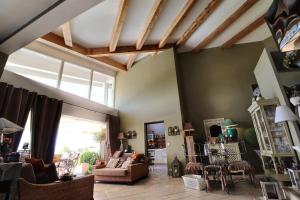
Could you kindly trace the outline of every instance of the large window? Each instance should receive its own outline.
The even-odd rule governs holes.
[[[6,69],[13,72],[31,79],[51,86],[56,87],[58,82],[59,73],[62,61],[42,54],[31,51],[27,49],[21,49],[13,54],[13,55],[9,57],[6,67]]]
[[[103,74],[96,72],[94,72],[93,75],[92,83],[91,96],[91,100],[100,103],[105,104],[112,107],[113,105],[113,100],[111,96],[114,80],[113,78]]]
[[[23,48],[10,56],[5,69],[41,83],[48,85],[87,99],[112,107],[114,107],[114,77],[80,66],[33,51]]]
[[[70,152],[77,152],[81,153],[84,151],[91,151],[99,153],[100,151],[100,144],[99,137],[96,136],[101,133],[102,129],[106,127],[105,123],[78,118],[73,117],[65,115],[62,115],[61,118],[59,128],[56,145],[55,152],[57,154],[62,154]]]
[[[60,89],[82,97],[88,98],[89,92],[90,79],[91,75],[91,70],[82,67],[66,62],[65,61],[64,65],[61,82],[60,85]]]

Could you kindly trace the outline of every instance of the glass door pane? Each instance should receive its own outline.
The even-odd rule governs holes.
[[[262,140],[264,144],[267,151],[271,151],[272,150],[271,148],[271,144],[269,138],[269,137],[266,126],[264,120],[263,116],[262,115],[261,110],[258,110],[256,113],[257,120],[258,124],[258,128],[259,127],[262,134]]]
[[[278,105],[268,105],[264,106],[264,109],[267,120],[271,134],[276,152],[283,153],[287,153],[291,152],[291,147],[289,143],[288,138],[286,134],[286,131],[284,127],[284,123],[275,123],[275,116],[276,106]]]

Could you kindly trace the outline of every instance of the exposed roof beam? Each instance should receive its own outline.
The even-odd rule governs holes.
[[[88,50],[87,55],[93,57],[99,57],[103,56],[116,55],[132,53],[136,53],[153,52],[160,51],[174,47],[173,46],[173,44],[166,44],[164,47],[160,48],[159,49],[158,45],[145,45],[139,50],[137,50],[135,46],[124,46],[116,47],[115,51],[111,52],[110,52],[108,47],[96,48],[91,48],[86,50]]]
[[[223,1],[221,0],[212,0],[207,6],[200,14],[192,23],[189,27],[183,34],[176,43],[176,45],[177,47],[186,43],[186,42],[192,35],[206,20],[220,4]]]
[[[138,55],[138,53],[133,53],[135,54],[131,54],[129,57],[127,64],[127,70],[131,68],[136,59]]]
[[[72,41],[71,28],[69,20],[68,22],[64,23],[62,26],[62,30],[64,39],[65,45],[72,47],[73,46]]]
[[[155,24],[166,2],[166,0],[155,0],[155,1],[149,16],[148,17],[147,22],[144,28],[139,37],[136,45],[136,49],[139,50],[141,49],[149,35],[154,27]]]
[[[72,47],[66,45],[63,37],[62,37],[51,32],[45,35],[40,38],[41,39],[48,42],[53,43],[56,45],[75,51],[81,54],[86,55],[87,51],[86,48],[82,47],[82,46],[75,43],[73,43]]]
[[[242,30],[227,41],[220,47],[223,48],[229,48],[235,44],[235,43],[239,41],[247,35],[256,29],[264,23],[265,21],[264,19],[265,15],[262,15],[262,16],[258,18]]]
[[[191,9],[196,2],[196,0],[186,0],[186,2],[184,6],[179,13],[167,30],[161,39],[159,43],[159,48],[162,48],[167,42],[169,38],[174,31],[185,17],[187,14]]]
[[[196,52],[204,48],[208,45],[222,33],[232,24],[242,15],[258,1],[256,0],[248,0],[240,7],[228,18],[215,30],[211,33],[194,48],[193,51]]]
[[[93,58],[103,63],[107,64],[111,66],[115,66],[113,67],[120,69],[124,71],[127,71],[126,65],[125,65],[114,60],[110,58],[106,57],[102,57],[98,58]]]
[[[46,44],[50,45],[68,52],[82,56],[87,56],[87,52],[88,50],[84,47],[75,43],[73,43],[73,47],[68,47],[70,46],[65,45],[64,40],[65,39],[53,33],[48,33],[40,38],[39,41]],[[95,60],[102,62],[103,64],[108,65],[117,69],[127,71],[126,66],[113,60],[109,58],[92,58]]]
[[[121,0],[119,7],[118,13],[114,26],[112,34],[112,37],[110,41],[109,47],[109,51],[111,52],[115,51],[121,33],[125,22],[125,20],[127,13],[129,5],[129,0]]]

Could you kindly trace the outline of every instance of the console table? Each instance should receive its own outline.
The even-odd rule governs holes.
[[[9,200],[13,200],[15,197],[16,192],[17,188],[17,180],[19,177],[21,172],[22,164],[21,162],[13,162],[11,163],[0,163],[0,186],[1,184],[1,183],[5,185],[9,184],[9,186],[5,189],[9,191],[0,191],[2,192],[6,192],[6,197],[5,199]]]

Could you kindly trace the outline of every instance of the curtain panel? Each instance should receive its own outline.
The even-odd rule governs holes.
[[[119,117],[107,114],[107,120],[106,118],[107,126],[107,151],[110,157],[111,156],[112,156],[115,151],[118,150],[119,150],[120,144],[120,140],[117,139],[118,134],[120,131],[120,121]]]
[[[3,82],[0,82],[0,117],[3,117],[15,123],[24,128],[30,111],[35,102],[37,95],[37,93],[33,92],[29,92],[28,90],[21,88],[16,88],[13,86]],[[21,132],[13,134],[13,140],[12,149],[13,151],[17,151],[22,135],[23,130]]]
[[[31,151],[31,157],[42,159],[46,163],[52,163],[53,158],[55,149],[55,145],[57,136],[58,129],[61,116],[63,101],[55,99],[49,98],[47,96],[39,95],[37,97],[36,103],[32,110],[32,128]]]

